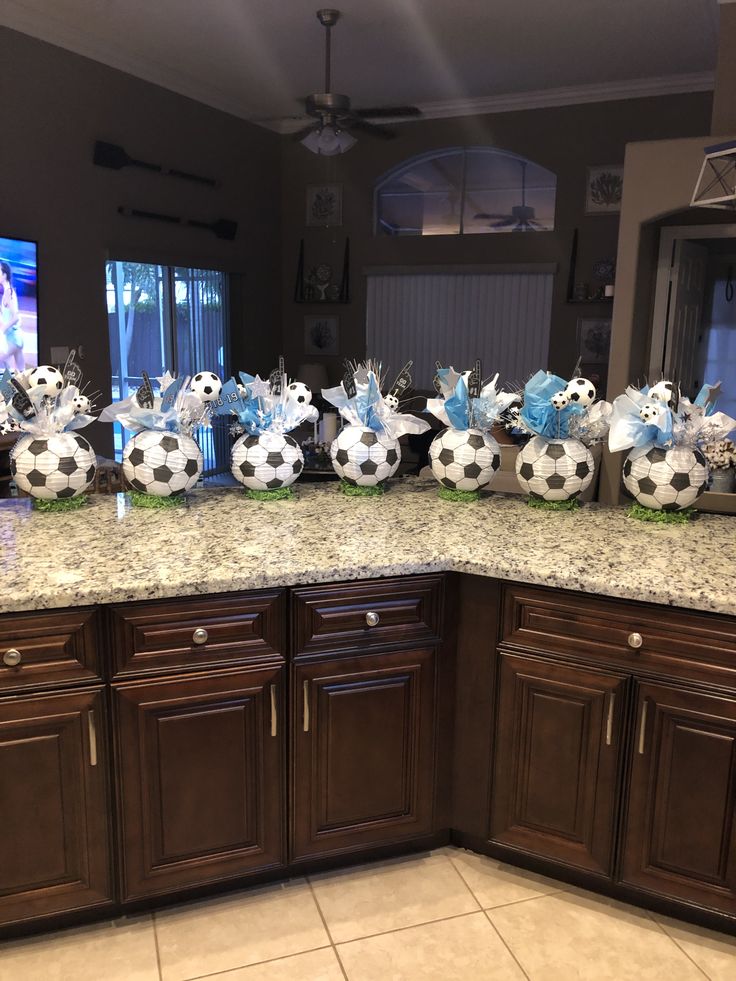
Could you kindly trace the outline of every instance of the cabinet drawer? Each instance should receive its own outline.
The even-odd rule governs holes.
[[[504,642],[527,649],[585,656],[594,654],[642,668],[698,674],[709,673],[725,674],[731,682],[736,674],[736,622],[727,617],[654,607],[638,603],[529,587],[509,586],[505,591],[502,634]]]
[[[94,610],[80,610],[0,616],[0,691],[15,689],[98,679],[99,668],[96,638],[96,614]]]
[[[232,595],[209,599],[191,598],[111,607],[114,668],[116,678],[146,673],[167,672],[238,663],[278,655],[283,649],[285,597],[282,590]]]
[[[436,640],[440,638],[442,605],[442,576],[342,584],[294,589],[292,593],[295,651],[297,655],[342,650],[364,650],[366,646]]]

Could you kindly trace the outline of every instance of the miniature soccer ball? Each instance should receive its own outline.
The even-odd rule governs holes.
[[[215,374],[211,372],[200,372],[193,376],[190,385],[191,391],[199,397],[203,403],[216,400],[220,395],[222,387],[221,379]]]
[[[692,506],[701,494],[706,490],[708,474],[705,457],[699,450],[681,446],[665,449],[649,443],[631,450],[625,461],[623,469],[623,479],[625,487],[638,503],[653,510],[676,511]]]
[[[429,459],[432,472],[441,485],[451,490],[474,491],[491,483],[500,465],[500,450],[497,442],[493,437],[477,429],[461,430],[449,428],[444,430],[435,437],[429,449]]]
[[[236,441],[232,448],[231,471],[237,480],[249,489],[262,491],[286,488],[296,481],[303,469],[304,461],[301,449],[291,436],[278,433],[266,432],[258,435],[245,434]]]
[[[565,391],[561,391],[554,394],[550,400],[553,407],[558,411],[560,411],[566,407],[569,403],[569,399]]]
[[[201,450],[192,438],[180,433],[150,430],[144,430],[131,438],[126,444],[123,451],[123,474],[132,488],[139,492],[161,497],[181,495],[195,485],[201,473],[203,462]]]
[[[573,438],[548,440],[535,435],[519,452],[516,463],[516,473],[521,488],[533,497],[549,501],[564,501],[576,498],[591,484],[594,474],[594,463],[592,455],[582,442]]]
[[[647,394],[649,399],[663,403],[671,408],[673,404],[673,383],[666,381],[661,381],[650,387]]]
[[[312,394],[311,390],[306,384],[299,382],[293,382],[287,386],[287,397],[292,400],[302,405],[310,405],[312,398]]]
[[[573,402],[586,407],[592,404],[596,397],[596,389],[592,382],[585,378],[581,377],[577,377],[572,379],[565,388],[565,394],[570,402]]]
[[[399,405],[399,401],[398,397],[390,393],[386,395],[384,400],[387,406],[392,412],[397,412]]]
[[[88,488],[94,479],[96,468],[96,456],[90,444],[83,436],[70,432],[61,432],[48,437],[22,436],[11,453],[11,471],[19,488],[36,498],[47,500],[61,500],[78,496]]]
[[[72,398],[72,403],[75,415],[88,413],[91,405],[90,400],[88,397],[80,393]]]
[[[657,418],[661,410],[661,403],[655,403],[647,403],[640,408],[639,415],[644,422],[651,423]]]
[[[351,485],[360,486],[376,486],[391,477],[398,468],[401,458],[399,441],[383,432],[376,432],[367,427],[352,425],[343,427],[331,444],[330,453],[334,469],[338,476]]]
[[[48,396],[52,397],[58,395],[62,388],[64,383],[62,373],[54,366],[43,365],[34,368],[27,374],[28,384],[28,389],[32,394]]]

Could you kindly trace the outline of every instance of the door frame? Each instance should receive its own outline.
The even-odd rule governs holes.
[[[649,378],[653,379],[661,376],[663,369],[669,312],[671,277],[676,243],[681,240],[698,240],[724,238],[732,238],[736,240],[736,224],[727,224],[666,226],[660,230],[660,243],[657,264],[648,371]]]

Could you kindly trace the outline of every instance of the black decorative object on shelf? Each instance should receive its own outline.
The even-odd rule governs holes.
[[[350,302],[350,280],[349,276],[350,244],[349,238],[346,238],[343,256],[342,270],[339,284],[333,281],[333,267],[325,262],[305,269],[305,258],[304,239],[300,240],[294,295],[294,302],[319,305],[326,304],[346,304]]]
[[[96,141],[94,146],[93,161],[95,165],[111,169],[118,170],[128,167],[134,167],[162,175],[190,181],[207,187],[216,188],[220,186],[220,182],[213,178],[200,176],[181,170],[140,160],[129,156],[123,147],[102,141]]]
[[[573,234],[570,256],[566,301],[569,304],[596,304],[609,305],[613,303],[613,296],[588,296],[588,288],[586,283],[576,283],[576,274],[578,243],[578,229],[576,228]],[[601,286],[598,292],[602,294],[605,287]],[[613,264],[613,259],[607,261]]]
[[[226,219],[220,219],[210,222],[206,222],[194,219],[187,219],[172,215],[127,207],[120,205],[117,212],[126,217],[139,218],[203,229],[211,231],[220,239],[232,241],[236,236],[238,226],[236,222]]]

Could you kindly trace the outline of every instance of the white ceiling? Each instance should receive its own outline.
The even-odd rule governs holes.
[[[710,88],[716,58],[717,0],[438,0],[334,0],[343,15],[333,34],[333,90],[349,94],[355,106],[416,103],[434,116]],[[271,119],[300,113],[298,97],[323,89],[323,30],[314,16],[320,0],[1,0],[0,23],[94,59],[236,115],[279,128]]]

